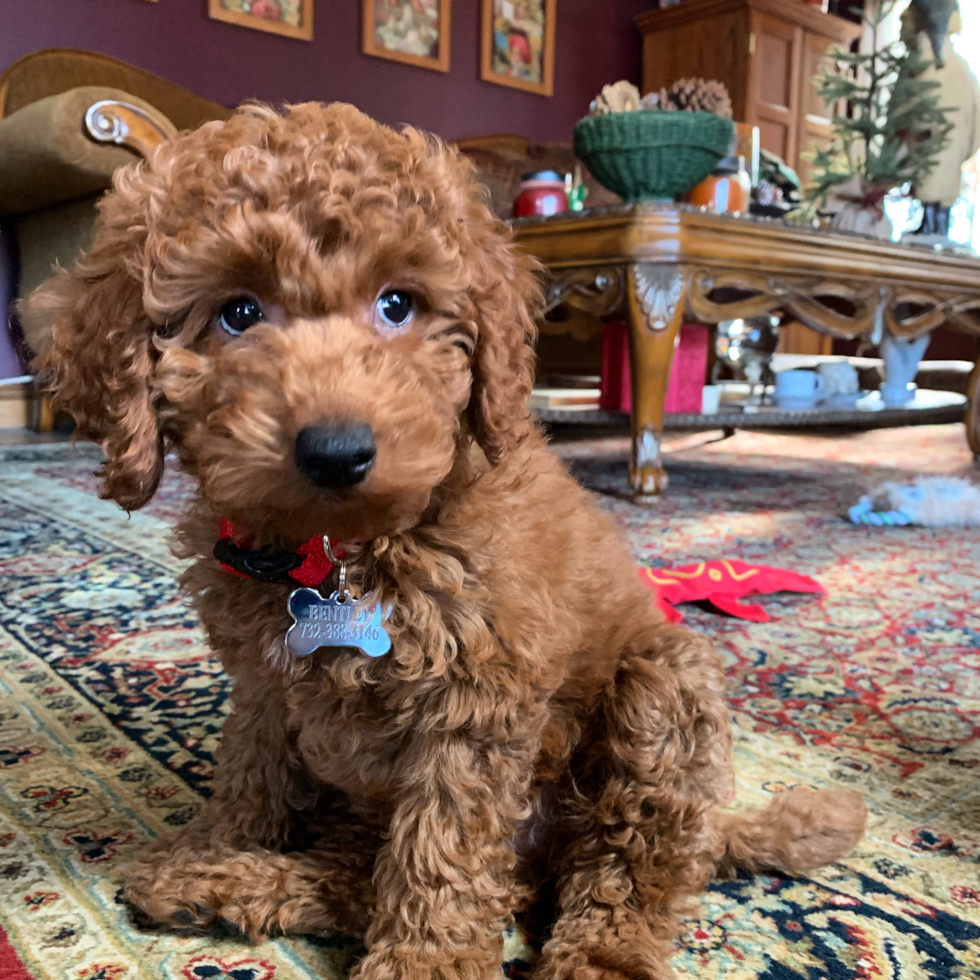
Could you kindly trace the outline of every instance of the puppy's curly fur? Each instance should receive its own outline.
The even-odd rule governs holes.
[[[143,165],[123,169],[103,202],[94,245],[72,272],[59,274],[31,297],[32,315],[50,317],[54,338],[41,363],[59,400],[74,412],[80,433],[105,447],[104,493],[129,510],[143,506],[157,488],[169,446],[199,483],[199,493],[178,530],[179,552],[194,561],[182,579],[234,684],[233,711],[224,727],[211,800],[193,825],[148,847],[128,869],[125,893],[151,919],[184,927],[230,922],[253,938],[334,928],[364,936],[368,951],[355,973],[364,980],[481,980],[499,975],[503,929],[516,911],[544,893],[553,896],[555,920],[536,976],[601,980],[665,978],[678,901],[699,891],[711,874],[766,867],[797,874],[846,854],[863,833],[864,806],[854,793],[796,791],[781,795],[767,810],[735,814],[713,809],[730,792],[730,735],[721,666],[705,638],[661,621],[619,535],[548,450],[528,414],[537,287],[533,267],[492,219],[469,165],[450,148],[409,128],[396,134],[348,106],[307,104],[278,113],[256,105],[172,140]],[[230,517],[262,546],[295,547],[316,533],[353,541],[350,580],[389,608],[393,650],[375,661],[349,649],[324,649],[302,661],[285,652],[287,587],[231,577],[211,558],[221,517]],[[377,444],[377,459],[365,482],[343,491],[322,490],[298,471],[293,446],[301,428],[340,421],[369,424]],[[235,339],[220,328],[218,310],[241,294],[262,302],[267,318]],[[414,296],[415,317],[402,329],[378,320],[376,298],[394,287]]]

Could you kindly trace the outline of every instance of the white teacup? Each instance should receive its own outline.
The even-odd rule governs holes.
[[[716,385],[705,385],[702,390],[702,397],[701,414],[716,414],[720,406],[720,400],[721,388]]]
[[[823,392],[826,386],[825,379],[813,371],[798,369],[778,371],[775,376],[775,388],[774,393],[776,402],[780,407],[795,408],[810,407]]]

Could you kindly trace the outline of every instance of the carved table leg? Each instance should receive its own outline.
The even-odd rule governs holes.
[[[666,489],[667,481],[661,458],[661,446],[665,400],[674,350],[684,312],[682,271],[679,266],[639,263],[630,266],[627,280],[627,304],[630,342],[632,392],[632,450],[630,466],[630,484],[635,502],[651,502]]]
[[[967,440],[974,457],[975,463],[980,464],[980,358],[978,358],[970,377],[968,388],[965,421]]]

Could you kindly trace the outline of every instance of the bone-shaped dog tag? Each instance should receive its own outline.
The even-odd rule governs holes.
[[[295,621],[286,634],[286,647],[295,656],[308,656],[321,647],[356,647],[370,657],[379,657],[391,649],[391,641],[383,625],[382,605],[370,599],[354,600],[346,592],[343,600],[338,591],[325,598],[313,588],[301,588],[292,592],[288,601],[288,611]]]

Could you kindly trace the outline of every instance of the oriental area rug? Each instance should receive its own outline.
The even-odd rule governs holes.
[[[868,834],[852,856],[803,880],[761,875],[714,884],[687,917],[671,963],[680,977],[735,980],[875,980],[980,977],[980,530],[851,526],[842,516],[861,494],[884,479],[971,471],[960,425],[854,434],[790,435],[741,433],[721,443],[694,436],[675,440],[668,458],[669,492],[655,508],[639,508],[624,500],[626,443],[618,437],[555,446],[629,537],[638,564],[658,567],[725,558],[775,565],[818,578],[828,592],[824,597],[782,594],[760,599],[772,621],[752,624],[691,605],[682,607],[689,625],[710,634],[725,662],[736,737],[737,806],[760,805],[795,786],[857,788],[870,806]],[[356,941],[336,934],[270,941],[256,947],[227,934],[190,937],[139,927],[120,898],[118,870],[145,842],[188,822],[205,801],[216,742],[228,705],[229,684],[175,586],[180,567],[167,548],[167,529],[190,489],[185,479],[169,472],[159,497],[131,519],[95,496],[97,451],[89,446],[41,445],[0,449],[0,979],[8,980],[343,980],[363,951]],[[517,928],[507,938],[506,977],[526,978],[534,967],[536,939]]]

